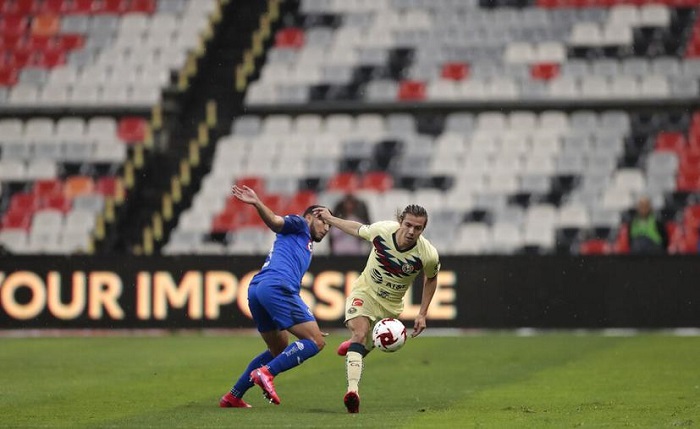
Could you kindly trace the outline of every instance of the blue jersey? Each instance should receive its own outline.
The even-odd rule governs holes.
[[[277,233],[276,238],[261,270],[255,277],[254,281],[258,281],[274,279],[281,282],[295,292],[299,292],[302,278],[308,269],[312,258],[313,246],[309,225],[303,217],[296,215],[289,215],[284,217],[284,225],[281,231]]]

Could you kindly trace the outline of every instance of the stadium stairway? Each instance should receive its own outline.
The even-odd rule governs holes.
[[[157,253],[167,239],[182,210],[190,205],[192,197],[199,187],[202,177],[211,167],[214,147],[209,143],[230,132],[232,118],[243,110],[243,96],[247,80],[256,76],[256,71],[262,63],[267,38],[276,30],[275,23],[280,14],[280,2],[275,0],[264,2],[224,2],[218,21],[212,28],[212,35],[204,47],[202,56],[196,64],[196,72],[187,83],[187,90],[181,93],[170,105],[164,106],[161,148],[143,174],[147,186],[135,197],[138,201],[130,215],[125,217],[121,227],[127,251],[138,254],[148,254]]]

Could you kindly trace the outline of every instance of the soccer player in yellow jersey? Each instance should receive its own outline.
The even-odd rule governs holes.
[[[345,322],[351,333],[350,340],[343,342],[338,349],[338,354],[346,356],[346,370],[348,389],[343,400],[349,413],[359,413],[359,383],[364,365],[363,359],[373,347],[371,333],[372,326],[382,318],[397,318],[403,309],[403,297],[419,273],[423,272],[424,277],[420,310],[414,322],[412,337],[416,337],[426,329],[426,318],[428,309],[437,287],[437,278],[440,267],[438,252],[427,239],[422,236],[428,221],[427,211],[419,205],[408,205],[398,217],[398,221],[382,221],[367,225],[334,217],[327,208],[316,208],[313,213],[328,224],[341,230],[346,233],[369,241],[373,245],[364,270],[355,282],[351,293],[346,301]]]

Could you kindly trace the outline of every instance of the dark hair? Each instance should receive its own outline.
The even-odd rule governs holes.
[[[302,217],[304,217],[307,215],[312,214],[313,210],[317,208],[326,208],[325,206],[319,205],[310,205],[312,206],[307,207],[307,209],[303,212]],[[333,214],[331,211],[331,215]]]
[[[428,215],[427,211],[424,207],[414,204],[410,204],[404,208],[403,212],[397,214],[397,218],[400,224],[402,222],[407,214],[410,214],[417,217],[424,217],[426,220],[425,225],[427,226],[428,219]]]

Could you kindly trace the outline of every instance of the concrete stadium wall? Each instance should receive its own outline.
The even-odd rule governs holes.
[[[440,285],[429,314],[429,327],[480,328],[598,328],[621,327],[645,328],[700,327],[700,259],[692,256],[662,257],[481,256],[443,258]],[[218,257],[5,257],[0,260],[0,329],[45,328],[254,328],[248,313],[246,297],[248,283],[263,262],[261,257]],[[302,296],[312,309],[323,328],[342,327],[345,298],[366,258],[316,257],[303,281]],[[403,318],[410,321],[417,313],[420,301],[420,286],[408,292]]]

